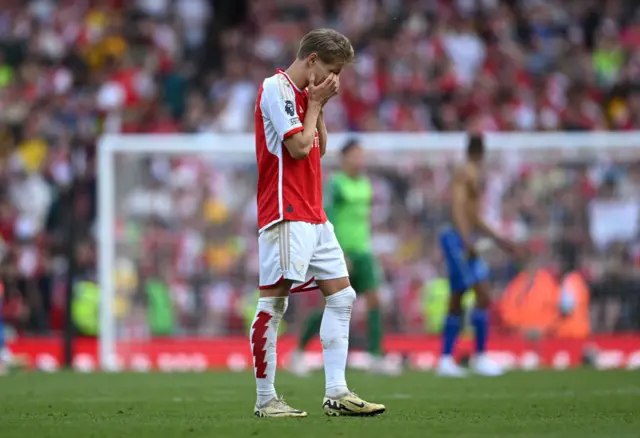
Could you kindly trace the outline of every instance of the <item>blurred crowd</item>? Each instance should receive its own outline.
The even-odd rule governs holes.
[[[172,315],[157,316],[171,321],[172,332],[208,335],[242,331],[253,315],[258,271],[255,189],[256,173],[248,155],[246,164],[231,163],[214,154],[204,157],[141,156],[124,154],[118,157],[117,167],[126,171],[116,184],[118,204],[117,251],[117,285],[123,326],[144,335],[149,317],[160,309],[163,302],[173,302]],[[633,161],[589,163],[580,160],[513,163],[507,151],[492,161],[487,170],[484,217],[504,234],[526,246],[532,256],[528,266],[519,266],[494,246],[480,244],[489,265],[496,301],[520,269],[547,269],[559,282],[566,273],[579,272],[590,287],[593,331],[640,330],[640,152]],[[424,330],[427,284],[444,274],[438,243],[438,231],[450,218],[450,165],[432,166],[426,160],[409,167],[389,159],[385,165],[373,165],[368,171],[374,186],[373,245],[383,267],[385,280],[381,292],[388,330],[417,333]],[[299,324],[311,306],[321,305],[320,296],[308,293],[291,301],[290,323]],[[355,321],[359,321],[365,309],[357,307]],[[328,168],[327,180],[335,168]]]
[[[0,270],[8,286],[4,312],[11,324],[25,331],[45,333],[60,327],[69,254],[74,253],[75,281],[95,281],[96,141],[101,133],[251,132],[256,89],[261,80],[292,61],[300,37],[311,27],[332,27],[351,37],[359,60],[341,77],[341,94],[329,103],[325,117],[330,131],[589,130],[640,130],[640,12],[634,0],[247,0],[243,1],[175,0],[28,0],[0,3]],[[168,300],[176,303],[177,332],[220,333],[243,329],[242,305],[255,286],[254,167],[230,167],[189,157],[176,162],[160,156],[149,160],[122,157],[118,167],[118,263],[125,289],[139,288],[143,278],[158,278],[157,285],[172,284]],[[616,234],[593,218],[612,212],[637,219],[639,172],[637,162],[611,164],[604,158],[599,162],[497,169],[487,197],[493,219],[534,241],[543,262],[557,265],[558,271],[578,267],[589,274],[603,330],[629,328],[640,319],[619,298],[637,295],[638,226],[614,242]],[[384,262],[388,280],[385,286],[390,326],[409,331],[410,300],[402,298],[440,269],[433,239],[446,207],[447,169],[423,166],[407,173],[398,169],[371,169],[376,183],[376,248]],[[163,305],[164,293],[131,293],[120,311],[134,319],[127,326],[145,326],[146,308]],[[490,253],[498,285],[503,284],[515,268]],[[621,205],[599,204],[597,199],[612,199]]]

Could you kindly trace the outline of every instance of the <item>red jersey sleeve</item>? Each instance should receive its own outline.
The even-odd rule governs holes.
[[[285,76],[278,74],[268,80],[264,81],[262,98],[264,115],[270,121],[280,140],[283,141],[292,135],[303,130],[303,126],[297,113],[296,108],[296,100],[295,93]]]

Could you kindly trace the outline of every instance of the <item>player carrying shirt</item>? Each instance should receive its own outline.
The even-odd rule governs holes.
[[[255,111],[256,154],[258,167],[257,199],[259,235],[258,239],[260,265],[259,280],[260,296],[250,333],[250,340],[257,390],[257,398],[254,414],[259,417],[305,417],[306,412],[292,408],[278,397],[274,385],[277,364],[276,349],[278,327],[287,307],[289,293],[319,289],[327,299],[320,328],[320,336],[323,347],[326,386],[323,408],[327,415],[375,415],[384,412],[384,405],[366,402],[348,389],[345,376],[349,339],[349,327],[355,292],[350,284],[344,255],[322,206],[322,174],[320,160],[326,149],[327,133],[322,113],[324,105],[338,92],[341,69],[353,60],[354,52],[349,40],[338,32],[328,29],[316,29],[304,36],[299,47],[297,58],[286,71],[278,70],[276,74],[264,80],[258,92]]]
[[[448,272],[451,294],[448,314],[443,331],[443,353],[437,368],[437,375],[452,377],[466,377],[466,370],[457,365],[452,355],[454,347],[463,323],[462,295],[470,289],[474,289],[476,296],[476,303],[470,319],[475,332],[477,354],[473,362],[473,369],[478,374],[488,376],[497,376],[502,374],[503,370],[485,355],[489,324],[488,313],[490,302],[488,279],[488,267],[478,256],[475,246],[475,238],[479,232],[493,239],[503,250],[516,255],[516,246],[496,233],[480,216],[481,184],[481,167],[484,156],[484,142],[481,136],[472,136],[469,140],[467,150],[467,162],[454,171],[452,186],[452,214],[453,224],[445,226],[440,235],[440,243]]]
[[[383,330],[377,290],[380,283],[380,271],[371,247],[371,207],[373,199],[373,190],[370,180],[363,174],[364,162],[364,151],[357,141],[351,140],[341,150],[342,170],[333,175],[330,184],[329,197],[327,195],[326,212],[335,228],[336,236],[344,252],[348,263],[351,283],[357,293],[365,297],[368,309],[368,350],[373,360],[371,370],[378,373],[394,374],[398,371],[390,368],[383,360],[382,341]],[[310,315],[305,324],[297,350],[293,353],[289,367],[294,374],[305,375],[308,371],[302,359],[304,350],[309,342],[319,331],[323,312],[318,310]]]

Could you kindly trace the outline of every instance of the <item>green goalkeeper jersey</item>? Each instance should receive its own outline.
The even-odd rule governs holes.
[[[373,188],[368,178],[364,176],[353,178],[339,171],[331,179],[326,212],[334,227],[336,236],[344,252],[371,252],[371,208],[373,197]]]

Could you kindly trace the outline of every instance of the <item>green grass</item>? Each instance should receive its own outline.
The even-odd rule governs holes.
[[[365,398],[386,404],[388,410],[383,416],[372,418],[328,418],[322,415],[323,375],[318,374],[304,380],[281,372],[278,377],[277,388],[293,406],[308,410],[310,416],[305,419],[259,419],[252,417],[254,398],[254,378],[248,374],[215,373],[197,374],[18,374],[0,378],[0,438],[96,438],[229,437],[286,438],[341,437],[390,438],[421,437],[514,437],[611,438],[640,437],[640,373],[627,371],[603,372],[581,370],[568,372],[515,373],[498,379],[441,380],[425,373],[409,373],[397,378],[383,378],[352,372],[348,374],[350,385]]]

